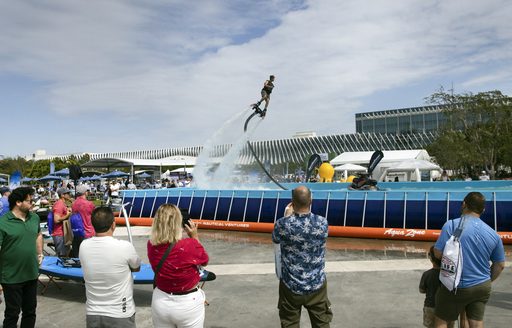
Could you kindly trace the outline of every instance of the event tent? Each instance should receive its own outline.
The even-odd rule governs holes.
[[[168,170],[160,175],[162,179],[170,178],[171,176],[175,177],[179,175],[180,174],[187,175],[192,175],[194,170],[194,168],[192,167],[187,167],[183,168],[179,168],[172,170]]]
[[[441,171],[440,166],[436,164],[429,161],[418,159],[414,159],[408,160],[403,161],[392,167],[387,168],[382,175],[382,180],[388,173],[395,172],[403,172],[407,173],[407,180],[411,180],[412,175],[410,174],[413,172],[415,173],[414,176],[416,179],[416,181],[421,181],[421,171],[429,171],[430,180],[432,180],[432,175],[431,171]]]
[[[126,177],[131,176],[129,175],[131,174],[127,173],[121,171],[115,170],[114,171],[107,173],[101,176],[101,178],[110,179],[112,179]]]
[[[348,163],[346,164],[345,164],[335,167],[335,171],[355,171],[359,172],[363,171],[367,171],[367,168],[363,166],[349,163]]]
[[[345,164],[335,167],[335,171],[340,172],[340,171],[343,172],[344,176],[345,180],[348,176],[348,172],[366,172],[367,170],[367,168],[363,166],[349,163],[348,163],[346,164]]]
[[[68,168],[64,168],[64,169],[59,170],[55,172],[54,171],[52,175],[59,176],[69,176],[69,170]]]
[[[388,171],[400,171],[409,170],[407,171],[419,169],[420,170],[441,170],[440,166],[436,164],[429,161],[418,159],[414,159],[412,160],[407,160],[400,163],[394,167],[388,169]]]
[[[406,160],[415,159],[430,160],[430,156],[426,150],[418,149],[416,150],[403,150],[383,151],[384,156],[380,163],[394,162],[392,163],[401,162]],[[365,152],[345,152],[339,155],[329,162],[331,165],[336,166],[349,163],[356,164],[368,164],[374,151],[369,151]]]
[[[61,181],[62,179],[61,177],[52,175],[47,175],[45,176],[37,179],[37,180],[42,182],[55,181]]]
[[[143,178],[143,179],[152,177],[153,176],[145,172],[135,175],[138,178]]]
[[[126,167],[130,168],[130,176],[133,178],[135,174],[135,168],[140,170],[144,169],[162,171],[162,167],[181,167],[194,166],[196,162],[196,157],[180,155],[173,156],[159,159],[136,159],[114,158],[104,158],[93,160],[81,165],[82,168],[106,168],[109,170],[113,168],[119,168]]]
[[[377,180],[381,180],[384,179],[389,169],[394,168],[404,161],[421,160],[430,161],[430,156],[426,150],[420,149],[413,150],[401,150],[383,151],[384,157],[376,167],[373,172],[372,176]],[[362,165],[367,165],[369,162],[373,153],[371,150],[366,152],[346,152],[339,155],[330,161],[331,165],[337,166],[349,163]]]

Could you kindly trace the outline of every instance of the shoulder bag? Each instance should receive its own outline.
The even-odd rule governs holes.
[[[157,275],[163,265],[163,264],[165,260],[168,256],[174,245],[174,243],[170,243],[163,256],[159,262],[154,273],[153,286],[153,290],[156,286],[156,281]]]
[[[64,238],[64,243],[67,247],[68,246],[72,245],[74,236],[73,235],[73,231],[71,225],[71,223],[69,219],[67,219],[62,221],[63,232]]]

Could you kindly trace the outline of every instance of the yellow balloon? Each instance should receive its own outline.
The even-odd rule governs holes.
[[[324,163],[322,163],[318,170],[319,171],[320,181],[323,182],[332,182],[332,179],[334,175],[334,167],[328,163],[326,162]]]
[[[348,182],[352,183],[354,178],[356,177],[354,175],[350,175],[346,180],[346,182]]]

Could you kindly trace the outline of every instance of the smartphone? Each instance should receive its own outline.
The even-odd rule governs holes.
[[[180,209],[180,211],[182,215],[182,225],[183,227],[187,226],[190,227],[190,217],[187,209]]]

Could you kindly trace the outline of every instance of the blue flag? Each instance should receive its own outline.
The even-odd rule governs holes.
[[[22,176],[20,171],[16,171],[12,173],[10,177],[10,189],[12,190],[20,186]]]

